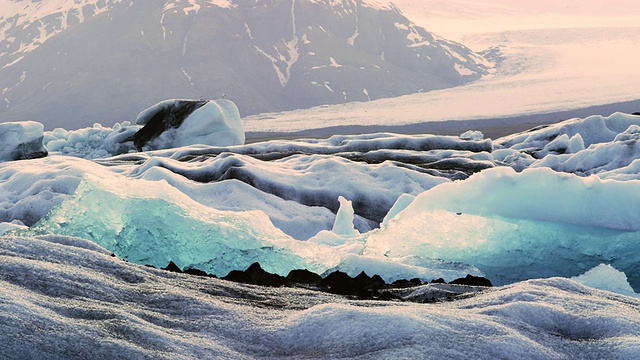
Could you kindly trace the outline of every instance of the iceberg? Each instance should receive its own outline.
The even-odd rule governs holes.
[[[106,127],[96,123],[91,127],[74,130],[66,130],[61,128],[57,128],[52,131],[45,132],[44,139],[44,143],[49,152],[70,156],[88,159],[102,158],[136,151],[132,141],[134,134],[141,129],[139,126],[133,125],[128,121],[114,124],[113,127]]]
[[[136,124],[144,126],[133,137],[136,148],[148,150],[174,148],[188,145],[201,144],[215,146],[222,146],[243,145],[245,141],[245,136],[238,108],[232,101],[224,99],[207,101],[185,100],[172,99],[163,101],[141,112],[136,119]]]
[[[504,284],[532,278],[579,275],[603,262],[609,263],[628,275],[630,284],[636,289],[640,288],[640,242],[640,182],[603,180],[596,177],[580,177],[543,168],[526,170],[519,173],[509,168],[495,168],[476,174],[464,181],[442,184],[424,192],[379,230],[368,233],[362,255],[394,257],[413,256],[465,263],[475,266],[496,284]]]
[[[361,234],[355,229],[353,222],[354,218],[354,212],[353,207],[351,201],[346,200],[344,197],[340,196],[338,200],[339,200],[340,206],[337,212],[335,221],[332,230],[333,233],[344,236],[357,235]]]
[[[571,278],[574,280],[584,285],[599,289],[613,292],[632,297],[640,297],[640,295],[636,294],[628,282],[628,278],[623,272],[619,271],[612,266],[607,264],[600,264],[581,275]]]
[[[44,126],[40,123],[32,121],[23,121],[21,122],[12,122],[0,123],[0,162],[17,160],[32,159],[47,156],[48,153],[43,144],[43,132]]]
[[[307,268],[313,271],[324,270],[304,251],[296,251],[304,244],[290,238],[273,226],[268,217],[260,211],[237,212],[216,210],[197,203],[165,182],[114,178],[104,179],[87,174],[72,197],[57,206],[37,223],[22,233],[70,235],[90,240],[104,247],[124,259],[135,263],[163,267],[172,261],[181,268],[190,267],[223,277],[232,270],[246,268],[253,263],[259,261],[267,271],[286,275],[292,268]],[[306,248],[321,259],[322,252],[309,244]]]

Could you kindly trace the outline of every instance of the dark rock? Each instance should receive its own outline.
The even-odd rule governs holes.
[[[232,270],[231,272],[222,278],[222,279],[235,282],[244,283],[250,283],[250,277],[244,271],[240,270]]]
[[[327,291],[335,294],[346,295],[357,295],[359,290],[354,279],[347,274],[343,272],[339,271],[334,271],[324,278],[318,285],[319,287],[328,289]]]
[[[377,299],[377,300],[388,301],[404,301],[402,298],[388,291],[385,291],[380,294],[380,295]]]
[[[170,261],[168,265],[164,268],[161,269],[164,270],[174,272],[181,273],[183,272],[181,268],[180,268],[172,261]]]
[[[133,138],[133,142],[138,151],[150,141],[156,138],[166,131],[173,128],[178,128],[191,113],[208,103],[204,100],[176,100],[160,104],[152,108],[150,112],[145,115],[147,119],[143,128],[136,132]]]
[[[314,285],[318,285],[322,280],[321,276],[305,269],[301,269],[299,270],[293,270],[288,274],[286,278],[290,283],[295,284]]]
[[[188,268],[184,270],[184,273],[187,274],[198,276],[208,276],[210,275],[201,270],[193,268]]]
[[[447,282],[442,278],[437,278],[439,279],[435,279],[430,282],[431,283],[439,284],[443,284]]]
[[[244,271],[233,270],[226,276],[222,279],[238,282],[257,285],[266,286],[278,287],[287,285],[287,280],[283,277],[279,275],[267,272],[261,268],[260,264],[256,262]]]
[[[376,298],[380,295],[377,290],[388,287],[387,286],[383,279],[377,275],[370,277],[363,272],[354,278],[343,272],[339,271],[335,271],[323,279],[318,285],[319,287],[324,288],[329,292],[335,294],[356,296],[360,299],[371,299]]]
[[[387,286],[386,282],[378,275],[374,275],[373,277],[369,277],[364,271],[354,278],[354,280],[358,286],[362,289],[366,290],[370,290],[386,288]]]
[[[468,285],[477,286],[486,286],[488,287],[493,286],[491,282],[487,279],[483,277],[477,277],[469,274],[464,278],[459,278],[452,281],[448,284]]]
[[[405,288],[418,286],[423,284],[423,283],[420,279],[416,278],[409,280],[403,279],[394,281],[391,285],[392,287],[397,288]]]
[[[640,116],[640,112],[636,112],[632,113],[632,115],[639,116]]]

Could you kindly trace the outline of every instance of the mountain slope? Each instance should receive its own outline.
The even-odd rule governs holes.
[[[254,2],[223,0],[174,0],[166,2],[86,0],[78,2],[60,0],[46,3],[3,0],[0,30],[0,57],[1,121],[31,119],[45,123],[47,128],[62,127],[75,128],[96,122],[111,123],[130,119],[148,105],[167,98],[217,98],[226,96],[235,102],[243,115],[355,101],[362,101],[460,85],[479,78],[486,70],[482,59],[462,45],[444,40],[413,24],[395,6],[360,0],[323,1],[309,0],[261,0]]]

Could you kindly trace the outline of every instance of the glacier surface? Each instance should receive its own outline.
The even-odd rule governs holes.
[[[638,153],[598,150],[623,144],[630,150],[635,146],[634,130],[640,117],[618,113],[611,116],[575,119],[493,141],[473,132],[459,137],[416,135],[374,134],[288,141],[281,140],[231,147],[193,146],[117,156],[91,161],[59,156],[22,163],[27,172],[20,173],[20,163],[3,165],[6,194],[19,193],[33,204],[23,204],[19,197],[5,195],[3,221],[19,220],[32,228],[16,232],[26,234],[60,234],[89,238],[127,260],[163,267],[171,260],[182,268],[193,267],[221,276],[259,261],[266,270],[284,275],[300,266],[321,273],[339,269],[355,276],[361,271],[380,274],[386,281],[416,277],[427,281],[440,277],[450,280],[468,274],[488,276],[495,284],[506,284],[533,278],[556,276],[577,276],[604,262],[625,273],[632,288],[640,288],[636,240],[639,234],[639,180],[612,178],[612,171],[631,173]],[[544,166],[544,161],[563,156],[584,157],[590,172]],[[231,222],[237,216],[240,225],[224,228],[215,224]],[[590,166],[603,159],[612,166]]]
[[[124,358],[182,359],[201,358],[239,359],[326,358],[440,358],[461,359],[528,358],[543,359],[566,358],[632,359],[640,357],[640,300],[585,286],[573,280],[561,278],[531,280],[482,292],[454,302],[427,304],[391,302],[354,301],[334,295],[297,288],[269,288],[237,284],[222,280],[173,273],[124,262],[91,241],[70,237],[48,235],[35,237],[0,237],[0,342],[6,358],[111,358],[115,354]]]

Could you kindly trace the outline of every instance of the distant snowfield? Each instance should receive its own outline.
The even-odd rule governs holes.
[[[534,2],[497,0],[466,1],[462,0],[398,0],[394,2],[408,18],[436,34],[462,43],[476,51],[483,51],[491,47],[499,47],[503,58],[494,73],[475,83],[459,87],[369,102],[317,107],[312,109],[251,116],[244,118],[246,132],[290,132],[336,126],[365,125],[404,125],[436,121],[486,119],[561,111],[634,100],[640,97],[640,68],[637,64],[637,45],[640,41],[640,3],[630,1],[538,1]]]

